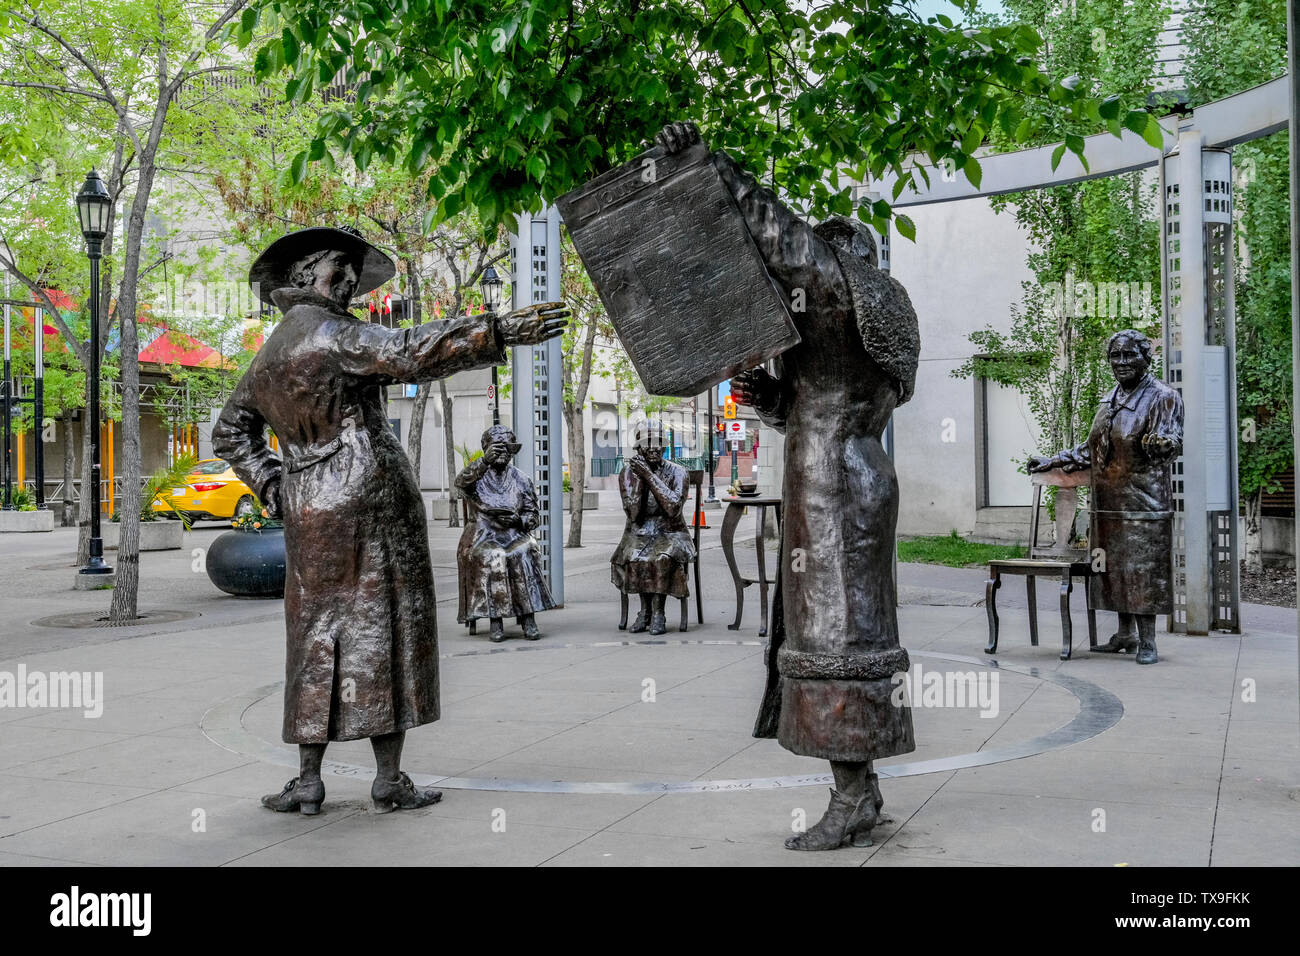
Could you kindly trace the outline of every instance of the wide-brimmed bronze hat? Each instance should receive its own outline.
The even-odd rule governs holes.
[[[350,227],[309,227],[288,234],[273,242],[250,266],[249,283],[254,292],[263,302],[271,303],[271,292],[290,285],[289,272],[293,265],[306,257],[325,250],[339,250],[353,253],[360,264],[355,295],[360,296],[380,286],[395,275],[396,268],[391,258],[366,240],[360,232]]]

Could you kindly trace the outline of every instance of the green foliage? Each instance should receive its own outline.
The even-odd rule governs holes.
[[[15,510],[20,511],[36,511],[36,506],[35,495],[33,491],[23,487],[15,487],[11,488],[11,502]]]
[[[1033,27],[1019,22],[959,28],[944,14],[921,18],[909,0],[889,4],[831,0],[808,4],[791,0],[611,0],[578,4],[565,0],[404,0],[380,7],[367,0],[271,0],[243,15],[235,31],[241,43],[255,45],[259,77],[287,72],[285,99],[306,104],[314,90],[337,79],[356,91],[320,116],[313,138],[289,163],[293,181],[303,181],[313,161],[331,168],[345,155],[363,172],[374,163],[400,164],[413,174],[434,167],[426,189],[437,202],[436,223],[471,209],[489,230],[513,212],[537,207],[635,154],[666,121],[695,119],[708,142],[752,168],[769,170],[771,181],[815,215],[852,212],[851,184],[892,171],[899,176],[899,193],[919,174],[904,161],[918,152],[937,164],[947,161],[977,184],[981,172],[972,154],[991,133],[1026,142],[1051,123],[1087,124],[1098,130],[1134,129],[1158,142],[1159,130],[1147,113],[1106,101],[1084,84],[1057,80],[1040,69],[1043,42]],[[891,210],[884,200],[858,209],[861,217],[883,227]],[[1076,135],[1065,146],[1079,153],[1083,140]]]
[[[947,536],[930,536],[900,539],[897,546],[898,560],[902,562],[935,564],[961,568],[985,565],[992,560],[1018,559],[1027,557],[1027,549],[1020,546],[994,545],[968,541],[962,537],[954,530]]]
[[[1118,329],[1136,327],[1159,344],[1160,236],[1153,186],[1145,185],[1141,172],[995,198],[995,209],[1010,209],[1031,243],[1027,263],[1035,278],[1023,284],[1023,300],[1012,308],[1010,330],[1004,333],[990,326],[969,335],[979,354],[954,371],[957,377],[980,376],[1022,391],[1039,427],[1044,451],[1071,447],[1085,440],[1100,399],[1113,384],[1103,355],[1106,338]],[[1114,116],[1119,99],[1145,99],[1155,74],[1155,41],[1168,13],[1166,3],[1133,5],[1125,0],[1099,0],[1085,4],[1058,4],[1040,0],[1005,0],[1006,15],[1031,23],[1047,39],[1047,70],[1072,73],[1103,96],[1103,116]],[[1063,138],[1068,142],[1090,131],[1084,123],[1054,123],[1044,115],[1035,138],[1044,143]],[[1013,140],[998,138],[999,148],[1015,148]]]
[[[461,465],[462,469],[467,467],[476,460],[482,457],[483,453],[482,449],[475,449],[471,450],[467,444],[456,445],[456,450],[461,459]]]
[[[1239,490],[1243,499],[1282,489],[1278,477],[1293,465],[1292,398],[1289,148],[1286,132],[1234,147],[1233,158],[1237,179],[1233,202],[1238,213],[1235,276],[1238,416],[1246,434],[1239,443]],[[1189,50],[1187,69],[1190,95],[1194,105],[1226,96],[1285,73],[1286,0],[1206,0],[1184,20]]]
[[[142,521],[158,520],[158,513],[153,510],[154,501],[159,501],[168,506],[188,530],[190,522],[186,514],[175,506],[167,496],[171,488],[186,484],[186,480],[197,464],[198,458],[193,455],[180,455],[170,464],[162,467],[146,478],[140,500],[141,504],[140,517]]]

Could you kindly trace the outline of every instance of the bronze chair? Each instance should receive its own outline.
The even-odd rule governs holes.
[[[705,472],[701,469],[688,471],[688,481],[694,487],[695,503],[692,519],[695,556],[692,562],[694,566],[694,580],[697,616],[697,623],[703,623],[702,607],[700,560],[700,529],[698,518],[702,512],[702,490]],[[620,592],[620,612],[619,630],[626,630],[627,626],[629,603],[627,593]],[[682,597],[679,631],[687,631],[689,618],[688,597]],[[688,501],[691,493],[687,491]]]
[[[1070,596],[1073,590],[1073,577],[1083,578],[1090,647],[1097,647],[1096,612],[1091,603],[1089,580],[1093,573],[1089,555],[1085,550],[1068,546],[1078,508],[1077,489],[1089,485],[1090,472],[1086,470],[1069,473],[1056,469],[1030,476],[1034,487],[1034,500],[1031,518],[1028,558],[989,561],[990,577],[986,584],[986,607],[990,637],[984,653],[995,654],[998,644],[999,621],[996,606],[996,594],[1003,574],[1025,576],[1026,583],[1031,646],[1039,646],[1036,595],[1036,577],[1040,575],[1055,577],[1060,581],[1060,604],[1063,632],[1060,659],[1069,660],[1072,653],[1072,626],[1070,614]],[[1040,513],[1044,486],[1057,486],[1055,540],[1051,546],[1039,546]]]

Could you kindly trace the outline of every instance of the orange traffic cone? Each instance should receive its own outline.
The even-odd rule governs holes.
[[[708,529],[709,527],[703,508],[696,510],[694,519],[693,526],[703,529]]]

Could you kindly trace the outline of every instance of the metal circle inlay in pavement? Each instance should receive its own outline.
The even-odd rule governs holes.
[[[88,611],[72,612],[48,616],[31,622],[33,626],[68,628],[88,628],[125,627],[166,624],[199,617],[199,612],[173,609],[152,609],[140,613],[134,621],[116,623],[109,620],[107,616],[99,611]]]
[[[1118,723],[1124,712],[1123,704],[1114,694],[1089,681],[1058,672],[1043,673],[1036,667],[1002,664],[994,658],[982,658],[910,650],[909,657],[970,665],[974,668],[1011,673],[1057,685],[1075,696],[1081,709],[1069,722],[1043,735],[1001,747],[926,760],[876,766],[881,778],[896,778],[991,765],[1060,749],[1094,737]],[[642,782],[626,781],[599,782],[441,776],[432,773],[408,772],[415,784],[462,790],[599,794],[727,792],[821,786],[834,782],[830,773],[757,778]],[[228,751],[269,763],[298,769],[297,749],[261,739],[242,725],[245,711],[283,688],[282,680],[225,700],[205,713],[200,724],[205,737]],[[741,640],[647,640],[498,647],[442,654],[443,659],[521,652],[630,646],[693,645],[719,646],[762,646],[762,642]],[[368,781],[374,777],[374,769],[325,759],[321,772]]]

